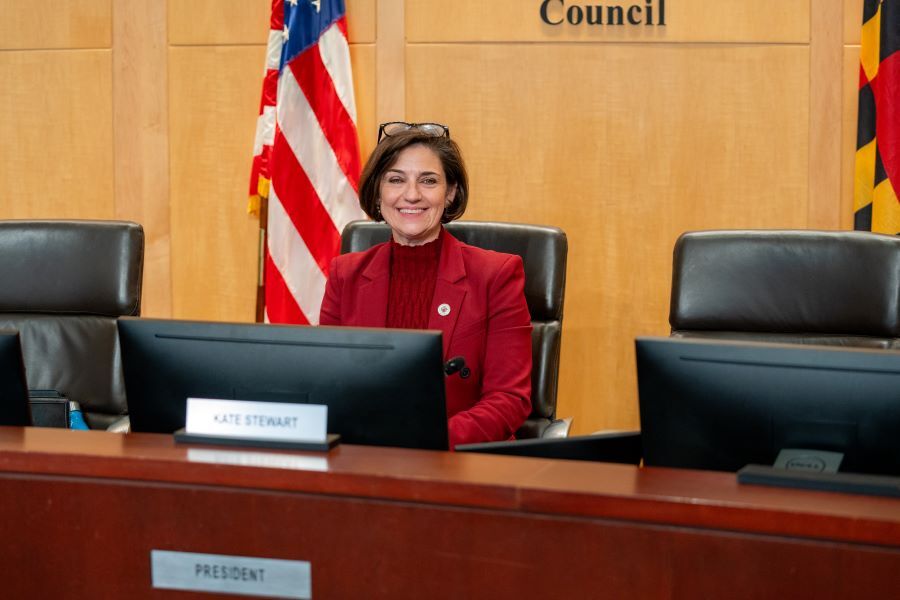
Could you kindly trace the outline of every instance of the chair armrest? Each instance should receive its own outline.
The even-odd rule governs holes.
[[[565,438],[569,436],[570,431],[573,419],[573,417],[565,417],[567,418],[557,419],[551,422],[543,432],[541,436],[542,439],[553,438]]]
[[[106,430],[111,432],[120,433],[130,433],[130,419],[127,415],[118,419],[108,426]]]

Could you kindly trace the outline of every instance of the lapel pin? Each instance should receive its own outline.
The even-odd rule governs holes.
[[[446,316],[450,314],[451,310],[450,306],[445,303],[443,303],[438,306],[437,311],[440,316]]]

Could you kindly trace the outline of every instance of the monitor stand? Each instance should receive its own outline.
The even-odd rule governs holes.
[[[846,493],[868,495],[900,497],[900,477],[892,476],[859,474],[853,473],[827,473],[785,469],[761,465],[748,465],[737,472],[738,483]]]

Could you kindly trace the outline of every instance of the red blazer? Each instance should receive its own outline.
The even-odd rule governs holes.
[[[444,360],[463,355],[472,375],[464,380],[457,373],[445,379],[450,449],[460,444],[510,439],[530,413],[532,353],[530,317],[524,294],[524,272],[521,257],[486,250],[463,244],[444,230],[436,284],[427,328],[442,331]],[[363,252],[341,255],[332,260],[320,317],[321,325],[385,327],[390,277],[390,244],[384,243]],[[446,304],[451,310],[443,317],[438,311],[438,307]]]

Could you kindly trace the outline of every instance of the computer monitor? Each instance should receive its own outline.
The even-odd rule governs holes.
[[[729,341],[692,340],[667,338],[637,338],[636,343],[640,414],[645,465],[735,471],[749,464],[772,465],[782,449],[821,450],[844,454],[839,471],[892,475],[900,475],[900,351]]]
[[[187,397],[321,404],[328,406],[328,432],[340,434],[343,443],[447,450],[448,444],[441,334],[435,331],[220,323],[173,320],[123,318],[118,321],[126,393],[132,431],[170,433],[184,427]]]
[[[0,331],[0,425],[9,426],[26,426],[31,425],[31,418],[25,372],[18,331]]]

